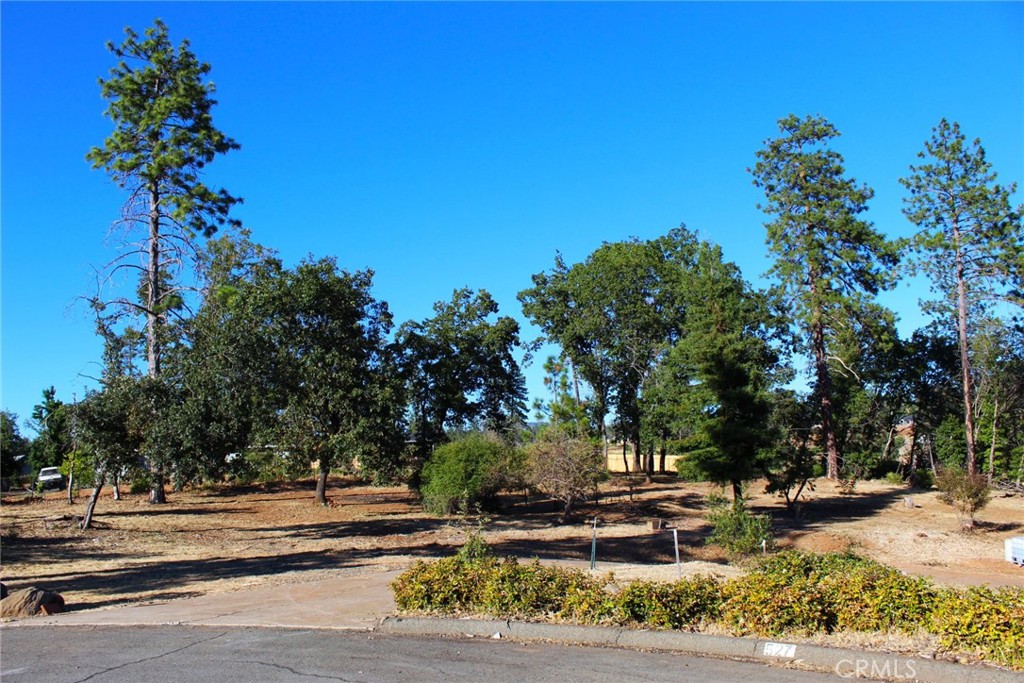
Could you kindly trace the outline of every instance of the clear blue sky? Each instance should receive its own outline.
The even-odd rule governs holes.
[[[2,406],[26,418],[49,384],[64,401],[92,386],[101,347],[85,309],[73,300],[93,290],[92,270],[115,254],[104,240],[125,196],[83,158],[112,131],[96,81],[114,64],[105,41],[120,42],[125,25],[143,30],[158,16],[169,25],[175,44],[187,36],[218,86],[215,123],[243,146],[209,166],[208,181],[246,199],[237,213],[259,242],[278,249],[289,265],[310,254],[335,256],[345,269],[374,268],[377,296],[389,302],[397,322],[426,317],[432,304],[462,286],[488,289],[507,313],[522,319],[515,295],[561,251],[574,263],[605,241],[657,236],[682,222],[716,242],[754,283],[768,267],[758,193],[746,171],[777,120],[788,113],[825,115],[844,133],[835,146],[846,157],[848,172],[877,190],[869,216],[888,235],[909,235],[910,227],[900,213],[901,177],[941,116],[959,121],[968,137],[980,137],[1003,182],[1024,180],[1024,3],[467,3],[68,3],[4,1],[0,7],[2,48]],[[921,324],[916,291],[905,286],[884,301],[900,313],[904,334]],[[539,362],[526,370],[531,394],[541,392]]]

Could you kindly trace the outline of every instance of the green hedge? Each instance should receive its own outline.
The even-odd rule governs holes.
[[[486,615],[499,618],[550,619],[575,623],[619,625],[698,631],[710,624],[724,625],[737,635],[807,635],[840,631],[917,633],[924,630],[938,636],[943,647],[957,654],[972,654],[1003,665],[1024,669],[1024,588],[940,589],[927,579],[907,576],[888,566],[850,554],[812,554],[785,552],[765,558],[745,576],[725,581],[705,576],[689,577],[673,583],[638,581],[620,587],[611,575],[596,579],[581,571],[495,558],[474,538],[472,550],[447,559],[418,563],[391,584],[401,611]]]

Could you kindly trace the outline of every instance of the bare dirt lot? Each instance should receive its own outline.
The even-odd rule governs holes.
[[[705,496],[716,487],[664,477],[648,485],[618,477],[606,485],[601,502],[580,507],[574,522],[558,525],[554,504],[509,495],[502,512],[483,520],[441,519],[425,514],[405,487],[374,488],[334,479],[328,508],[315,505],[312,481],[169,493],[168,505],[151,506],[144,495],[127,495],[115,502],[107,489],[97,506],[94,530],[79,531],[74,516],[84,514],[86,491],[70,507],[60,491],[38,497],[6,494],[0,507],[2,580],[10,589],[34,585],[61,592],[71,610],[233,591],[250,586],[311,581],[341,571],[371,571],[408,566],[417,559],[450,555],[464,540],[469,528],[479,524],[496,553],[589,567],[593,517],[598,517],[598,570],[613,570],[618,578],[674,579],[676,572],[671,530],[652,530],[652,519],[677,528],[684,571],[733,575],[740,572],[718,548],[706,546]],[[954,511],[937,500],[937,494],[874,482],[861,482],[853,495],[843,495],[829,482],[819,482],[795,520],[779,499],[759,494],[764,486],[752,485],[754,509],[773,514],[779,545],[817,551],[853,550],[915,574],[930,576],[940,583],[1024,586],[1024,569],[1004,561],[1004,539],[1024,534],[1024,496],[998,493],[979,515],[978,530],[962,534]]]

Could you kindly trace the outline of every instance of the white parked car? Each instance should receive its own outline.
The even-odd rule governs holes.
[[[65,477],[60,471],[58,467],[44,467],[39,472],[37,479],[37,488],[44,490],[50,488],[61,489],[65,484]]]

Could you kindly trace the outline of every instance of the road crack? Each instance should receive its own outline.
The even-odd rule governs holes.
[[[178,653],[188,649],[196,645],[207,643],[227,635],[227,633],[223,632],[208,638],[203,639],[192,642],[170,651],[151,657],[144,658],[132,661],[116,666],[99,671],[75,682],[76,683],[84,683],[98,676],[130,666],[160,659],[164,657]]]
[[[353,683],[353,679],[349,679],[335,676],[328,676],[303,672],[284,665],[256,660],[252,660],[252,663],[286,671],[295,675],[300,676],[333,681],[339,681],[342,683]]]

